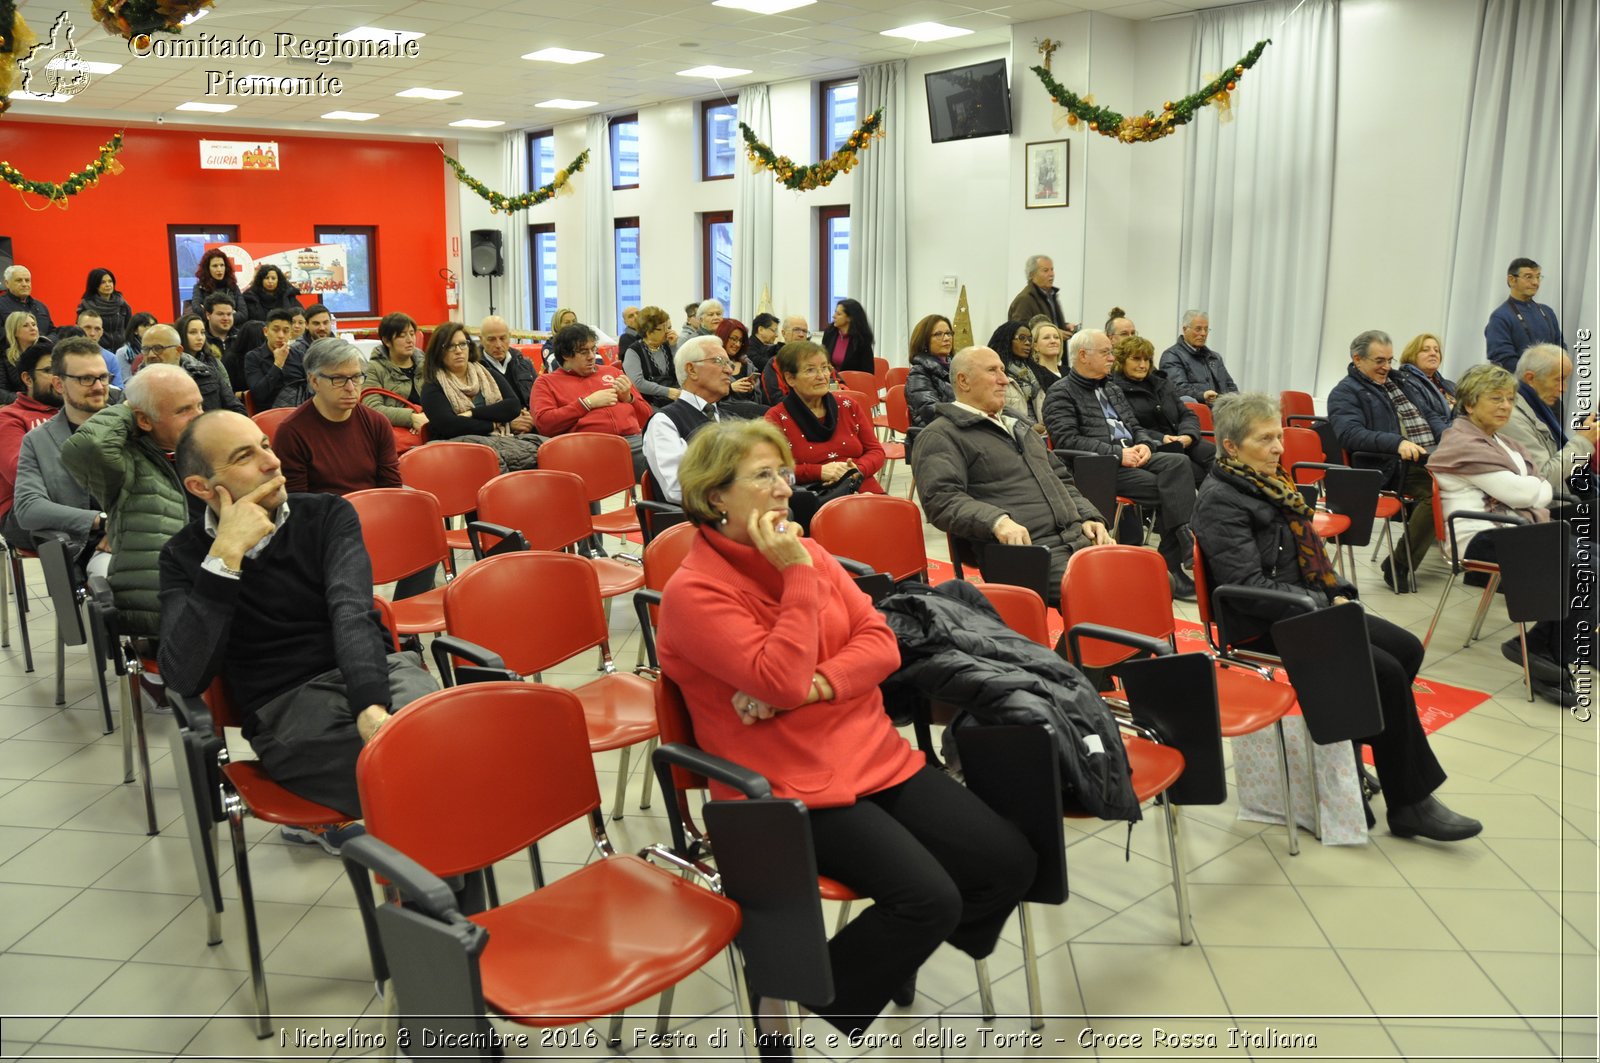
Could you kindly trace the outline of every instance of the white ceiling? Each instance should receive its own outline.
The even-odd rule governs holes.
[[[482,137],[484,133],[447,126],[462,117],[506,122],[490,134],[562,122],[590,112],[614,113],[670,99],[714,96],[717,83],[677,76],[676,71],[705,64],[747,68],[753,72],[721,83],[731,98],[739,85],[826,76],[917,53],[940,53],[1009,43],[1009,26],[1093,10],[1139,21],[1239,0],[1025,0],[1012,4],[975,0],[828,0],[770,17],[711,5],[709,0],[344,0],[320,4],[273,0],[218,0],[211,14],[184,29],[184,38],[251,38],[266,42],[266,59],[133,57],[122,39],[107,35],[79,5],[72,8],[77,50],[84,60],[123,63],[120,70],[99,77],[67,104],[16,100],[11,114],[63,120],[167,121],[176,124],[391,135]],[[360,25],[422,32],[419,59],[365,59],[326,67],[274,58],[274,33],[326,39]],[[234,97],[205,95],[208,69],[243,75],[314,77],[319,71],[343,80],[340,96]],[[949,41],[920,44],[880,35],[879,31],[921,21],[936,21],[975,32]],[[519,56],[551,45],[606,53],[602,59],[572,66],[524,61]],[[55,6],[34,2],[23,10],[35,32],[48,36]],[[235,103],[238,109],[221,116],[173,111],[185,101]],[[395,93],[417,86],[462,91],[447,102],[395,97]],[[542,109],[533,104],[555,97],[598,101],[585,111]],[[319,115],[334,110],[377,112],[381,117],[364,123],[322,120]]]

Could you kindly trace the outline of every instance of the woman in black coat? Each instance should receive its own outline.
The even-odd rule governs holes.
[[[279,267],[265,263],[257,269],[251,284],[242,294],[241,316],[244,321],[266,321],[270,311],[281,308],[293,311],[301,308],[297,290],[286,278]]]
[[[87,278],[85,291],[77,307],[78,315],[88,311],[98,314],[104,329],[102,345],[107,346],[122,341],[133,313],[130,306],[117,288],[116,278],[109,269],[97,268],[90,271]]]
[[[1259,393],[1230,393],[1217,398],[1214,408],[1216,440],[1221,451],[1210,476],[1198,491],[1192,527],[1214,587],[1234,584],[1302,595],[1307,611],[1341,605],[1356,599],[1356,589],[1333,570],[1322,541],[1312,528],[1314,513],[1280,463],[1284,438],[1277,401]],[[1463,840],[1479,834],[1481,823],[1450,811],[1433,794],[1446,778],[1422,729],[1412,689],[1425,652],[1414,634],[1369,612],[1365,617],[1383,719],[1382,731],[1363,740],[1372,747],[1392,834],[1443,841]],[[1271,652],[1271,624],[1301,610],[1275,602],[1233,606],[1221,618],[1229,624],[1231,638]]]
[[[1125,395],[1143,427],[1162,433],[1166,440],[1160,450],[1186,454],[1190,459],[1196,487],[1204,481],[1210,470],[1216,453],[1214,445],[1202,438],[1198,417],[1182,401],[1164,371],[1154,368],[1154,347],[1148,340],[1134,334],[1119,341],[1114,348],[1115,372],[1113,379]]]
[[[866,312],[858,301],[846,297],[838,303],[831,323],[824,331],[821,345],[828,353],[835,372],[848,371],[874,372],[874,337]]]
[[[914,428],[921,428],[933,423],[936,404],[954,402],[954,394],[948,366],[954,350],[954,331],[950,320],[942,315],[934,314],[922,318],[912,330],[909,353],[909,371],[905,386],[905,394],[910,422]]]

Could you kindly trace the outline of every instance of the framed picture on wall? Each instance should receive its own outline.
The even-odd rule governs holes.
[[[1025,168],[1025,205],[1026,209],[1068,207],[1068,176],[1069,142],[1065,140],[1031,142],[1026,145]]]

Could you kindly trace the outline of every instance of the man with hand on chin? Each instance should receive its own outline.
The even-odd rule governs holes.
[[[187,524],[161,552],[161,672],[172,689],[185,696],[199,695],[221,674],[244,719],[243,730],[269,776],[298,795],[338,810],[347,820],[322,826],[283,829],[284,836],[336,854],[344,841],[362,831],[354,765],[362,747],[394,711],[437,687],[412,654],[389,653],[390,642],[373,608],[371,567],[354,509],[337,494],[288,494],[279,461],[259,427],[244,416],[218,410],[193,420],[178,442],[177,465],[185,490],[206,504],[205,519]]]

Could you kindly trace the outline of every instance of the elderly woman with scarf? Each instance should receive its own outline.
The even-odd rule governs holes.
[[[1306,611],[1353,601],[1356,589],[1333,571],[1322,541],[1312,528],[1314,513],[1281,465],[1283,434],[1278,403],[1263,394],[1231,393],[1217,397],[1214,412],[1218,458],[1197,496],[1192,527],[1214,587],[1236,585],[1288,592],[1304,597]],[[1452,812],[1433,795],[1446,778],[1421,726],[1412,689],[1425,654],[1419,640],[1408,631],[1369,612],[1365,618],[1382,714],[1383,730],[1367,739],[1382,786],[1391,834],[1450,842],[1473,837],[1483,829],[1479,822]],[[1227,609],[1225,618],[1238,637],[1267,652],[1272,651],[1271,624],[1299,611],[1282,603],[1252,603]]]
[[[449,323],[434,329],[424,357],[420,400],[428,419],[430,438],[483,444],[495,450],[508,471],[536,468],[537,441],[529,436],[533,429],[533,418],[499,377],[486,368],[464,325]]]
[[[1004,412],[1027,423],[1038,433],[1044,434],[1043,409],[1045,391],[1034,371],[1032,333],[1026,322],[1006,321],[994,331],[986,345],[1000,356],[1008,378],[1006,406]]]
[[[1446,519],[1458,510],[1516,514],[1533,523],[1548,522],[1553,489],[1526,448],[1500,431],[1509,420],[1517,395],[1515,378],[1507,370],[1486,362],[1470,368],[1457,386],[1458,415],[1442,437],[1428,464],[1437,481]],[[1574,608],[1563,620],[1537,622],[1526,636],[1532,690],[1547,700],[1570,708],[1577,698],[1569,666],[1584,660],[1595,662],[1593,638],[1580,634],[1580,621],[1586,612]],[[1494,536],[1481,533],[1500,526],[1488,521],[1466,518],[1456,522],[1456,544],[1462,558],[1494,562],[1497,556]],[[1502,656],[1520,665],[1522,658],[1519,638],[1513,637],[1501,645]],[[1593,573],[1573,566],[1567,586],[1593,585]],[[1577,552],[1592,557],[1592,549]]]
[[[864,477],[857,491],[863,493],[884,493],[874,476],[886,463],[885,451],[876,436],[870,412],[849,398],[837,399],[831,391],[832,374],[826,349],[812,342],[791,342],[781,347],[775,360],[788,388],[782,401],[768,410],[765,417],[785,435],[794,455],[796,485],[813,490],[829,487],[856,470]],[[797,519],[809,520],[809,514],[796,509]]]

